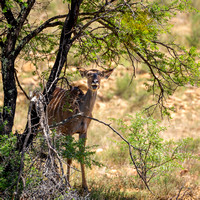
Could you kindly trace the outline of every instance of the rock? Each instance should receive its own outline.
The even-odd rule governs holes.
[[[103,150],[102,148],[98,148],[96,151],[96,153],[100,153],[104,151]]]

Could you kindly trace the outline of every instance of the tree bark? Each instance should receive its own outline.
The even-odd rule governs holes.
[[[14,60],[10,59],[6,57],[2,57],[2,76],[3,82],[4,98],[3,115],[3,134],[9,134],[12,132],[12,128],[14,123],[15,109],[16,107],[17,91],[14,74]]]
[[[16,58],[15,53],[15,45],[22,27],[33,6],[36,0],[32,0],[28,1],[27,5],[23,4],[21,7],[21,10],[16,20],[11,9],[7,4],[8,3],[4,0],[0,0],[0,4],[2,11],[5,10],[7,11],[2,13],[10,26],[8,29],[8,32],[6,36],[6,41],[0,43],[2,51],[1,55],[2,75],[3,84],[4,96],[4,102],[2,119],[3,123],[3,127],[1,132],[0,134],[9,134],[12,132],[12,128],[14,123],[15,111],[16,107],[17,91],[15,79],[15,75],[14,77],[15,72],[14,63]]]
[[[13,24],[13,27],[9,29],[9,31],[7,35],[7,39],[5,43],[3,44],[2,49],[1,61],[2,69],[2,74],[3,86],[4,96],[3,117],[3,134],[10,134],[12,131],[12,129],[14,122],[15,111],[16,107],[17,91],[14,74],[15,72],[14,64],[15,58],[13,54],[15,47],[16,42],[18,37],[15,32],[15,27]]]

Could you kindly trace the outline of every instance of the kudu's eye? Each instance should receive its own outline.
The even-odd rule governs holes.
[[[98,75],[103,77],[103,73],[102,72],[98,72]]]
[[[88,77],[92,77],[92,73],[87,73],[87,77],[90,78]]]

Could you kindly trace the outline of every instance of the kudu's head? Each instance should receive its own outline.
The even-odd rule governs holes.
[[[100,84],[101,78],[106,78],[106,79],[110,76],[114,69],[105,70],[101,71],[94,69],[86,70],[83,68],[77,68],[79,71],[82,77],[86,77],[87,79],[88,88],[93,91],[97,91],[100,87]]]

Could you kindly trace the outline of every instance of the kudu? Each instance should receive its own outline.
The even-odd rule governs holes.
[[[78,87],[73,87],[69,90],[65,90],[60,88],[56,88],[53,94],[53,96],[47,108],[48,116],[48,124],[50,125],[54,123],[57,123],[74,115],[80,112],[87,116],[92,117],[92,113],[96,99],[97,94],[97,90],[100,88],[100,84],[101,78],[107,78],[112,74],[113,69],[100,71],[95,69],[87,70],[82,68],[78,68],[79,71],[82,77],[86,77],[87,79],[88,89],[85,95]],[[62,125],[58,127],[56,131],[64,135],[72,135],[78,132],[79,136],[79,139],[84,139],[84,147],[87,136],[87,130],[90,123],[91,119],[86,118],[79,116],[80,117],[73,118],[67,123]],[[82,179],[82,187],[87,190],[87,184],[85,174],[85,168],[83,163],[79,163],[81,164]],[[70,170],[70,166],[73,160],[69,159],[67,161],[67,178],[69,182]]]

